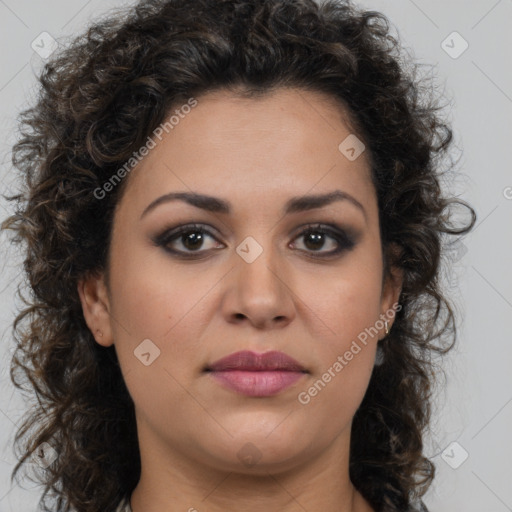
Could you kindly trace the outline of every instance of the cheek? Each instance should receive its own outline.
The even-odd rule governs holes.
[[[327,346],[341,350],[361,333],[375,324],[379,317],[382,286],[382,270],[377,259],[365,262],[363,258],[354,259],[354,264],[348,264],[335,273],[331,272],[320,278],[316,275],[311,277],[302,284],[302,296],[307,297],[307,303],[318,317],[320,321],[325,327]]]
[[[208,282],[214,278],[206,274],[202,277],[197,276],[197,266],[170,265],[167,257],[158,250],[141,246],[140,241],[127,256],[121,256],[128,251],[127,247],[113,245],[111,260],[111,286],[113,299],[112,312],[119,325],[115,326],[119,335],[123,337],[128,331],[134,339],[152,338],[157,343],[161,343],[167,334],[173,330],[175,325],[186,320],[187,313],[196,307],[212,285]]]
[[[204,359],[201,355],[205,347],[201,347],[202,333],[211,313],[213,291],[224,273],[215,273],[205,267],[201,272],[196,265],[170,265],[167,256],[136,249],[123,259],[118,255],[123,251],[112,251],[112,262],[120,262],[111,266],[112,311],[114,338],[119,358],[125,372],[135,370],[140,382],[147,380],[144,385],[160,388],[163,383],[173,389],[176,383],[170,374],[180,382],[188,382],[193,374],[201,369]],[[145,368],[137,358],[136,353],[142,341],[149,339],[155,346],[155,352],[160,354],[150,366],[151,372],[144,373]],[[139,389],[133,389],[136,394],[142,393]]]
[[[311,348],[310,354],[314,354],[317,364],[314,369],[314,374],[307,386],[298,390],[297,400],[310,417],[318,418],[324,426],[323,432],[327,438],[336,436],[342,427],[349,424],[362,401],[368,386],[374,366],[375,354],[378,337],[372,329],[379,315],[379,297],[380,289],[377,278],[374,283],[370,282],[365,286],[360,283],[344,282],[332,288],[326,300],[313,302],[317,307],[315,311],[327,327],[324,336],[318,336]]]
[[[362,401],[374,367],[375,352],[378,339],[378,323],[380,312],[380,302],[382,275],[378,257],[370,258],[358,257],[349,263],[335,275],[330,274],[321,280],[316,276],[303,283],[302,293],[306,295],[308,304],[323,327],[317,332],[316,341],[311,347],[319,364],[315,368],[315,376],[312,387],[301,390],[305,392],[303,403],[308,402],[308,407],[318,415],[325,413],[326,408],[331,411],[338,425],[349,421]]]
[[[315,349],[324,367],[319,371],[323,373],[331,368],[334,373],[342,376],[338,381],[348,379],[344,385],[366,386],[365,380],[369,377],[373,365],[378,337],[376,326],[379,316],[379,297],[380,287],[373,285],[364,286],[345,284],[335,288],[332,292],[330,299],[321,303],[323,307],[317,309],[318,315],[328,327],[328,334],[323,341],[315,344]],[[333,368],[336,363],[341,363],[343,370],[338,364]]]
[[[216,283],[195,278],[187,272],[170,272],[151,264],[142,266],[134,259],[124,260],[118,273],[112,271],[113,326],[116,349],[127,388],[140,414],[151,422],[162,426],[179,423],[175,411],[184,411],[185,417],[201,414],[200,409],[186,391],[192,377],[204,361],[200,356],[200,330],[204,320],[205,294]],[[145,353],[149,353],[150,364],[146,366],[143,361]]]

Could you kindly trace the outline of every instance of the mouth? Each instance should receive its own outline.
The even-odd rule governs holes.
[[[219,360],[212,364],[205,367],[204,371],[210,374],[214,380],[228,389],[247,396],[256,397],[266,397],[275,395],[292,385],[309,373],[300,363],[282,352],[274,351],[259,354],[249,351],[237,352]]]

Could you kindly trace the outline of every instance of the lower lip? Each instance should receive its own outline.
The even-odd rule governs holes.
[[[214,371],[210,372],[213,377],[226,387],[247,396],[258,397],[264,397],[274,395],[289,387],[306,374],[306,373],[290,371],[251,371],[230,370],[226,371]]]

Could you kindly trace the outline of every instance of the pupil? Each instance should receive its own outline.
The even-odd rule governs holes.
[[[308,248],[310,248],[317,249],[322,247],[324,242],[323,238],[325,234],[321,233],[310,233],[308,237],[306,239],[306,246],[311,245],[313,246]],[[314,244],[310,244],[311,240]]]
[[[187,235],[185,235],[184,246],[188,248],[189,249],[195,249],[199,248],[202,244],[202,234],[197,232],[194,232]]]

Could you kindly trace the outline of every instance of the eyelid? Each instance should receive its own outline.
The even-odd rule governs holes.
[[[299,250],[316,258],[329,258],[329,256],[334,257],[353,248],[357,244],[359,236],[351,229],[343,228],[334,224],[317,222],[315,223],[308,223],[300,226],[296,234],[293,239],[294,240],[310,232],[318,232],[326,234],[336,242],[340,247],[334,250],[325,252],[319,251],[309,251]],[[318,256],[313,255],[318,254]]]
[[[209,227],[205,227],[206,225],[198,223],[190,223],[164,229],[160,234],[153,238],[154,244],[161,245],[168,244],[170,240],[177,237],[181,234],[195,231],[204,233],[212,237],[218,242],[218,236],[213,233]]]

